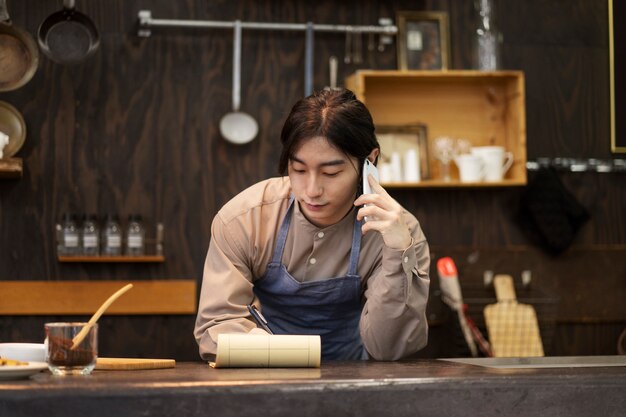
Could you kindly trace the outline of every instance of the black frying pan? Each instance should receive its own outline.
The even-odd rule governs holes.
[[[0,92],[15,90],[28,82],[33,76],[37,70],[39,54],[36,44],[29,33],[12,25],[6,4],[6,0],[0,0]]]
[[[43,21],[38,30],[38,42],[42,52],[55,62],[62,64],[75,64],[81,62],[96,51],[99,45],[99,34],[93,22],[86,15],[75,11],[75,0],[64,0],[62,10],[51,15]]]

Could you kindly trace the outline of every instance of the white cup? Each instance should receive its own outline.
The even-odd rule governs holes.
[[[382,163],[378,166],[379,172],[379,178],[381,183],[389,183],[393,182],[393,178],[392,167],[390,163]]]
[[[419,182],[421,178],[420,177],[420,162],[417,153],[415,149],[410,149],[405,152],[404,157],[404,181],[409,182]]]
[[[489,182],[502,181],[504,175],[510,168],[513,162],[513,154],[510,152],[506,152],[503,147],[495,146],[482,146],[480,147],[473,147],[471,150],[472,154],[481,157],[484,164],[485,175],[484,176],[484,180]]]
[[[401,158],[400,154],[397,152],[393,152],[391,156],[391,164],[392,182],[402,182],[403,178]]]
[[[463,182],[478,182],[483,180],[484,176],[484,164],[482,158],[476,155],[468,154],[463,154],[457,156],[454,160],[459,169],[460,181]]]

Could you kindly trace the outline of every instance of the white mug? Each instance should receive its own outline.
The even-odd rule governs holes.
[[[417,153],[415,149],[410,149],[405,152],[404,157],[404,181],[409,182],[418,182],[421,180],[420,175],[420,162]]]
[[[484,180],[492,182],[497,181],[502,181],[504,175],[510,168],[513,162],[513,154],[510,152],[506,152],[503,147],[495,146],[482,146],[480,147],[473,147],[471,150],[472,154],[481,157],[484,164],[485,173]]]
[[[402,166],[401,161],[401,155],[397,152],[393,152],[391,156],[391,166],[392,182],[402,182],[403,180]]]
[[[389,183],[393,182],[393,178],[392,167],[390,163],[382,163],[378,165],[379,173],[379,178],[381,183]]]
[[[463,182],[478,182],[483,180],[485,172],[484,165],[482,158],[478,156],[470,154],[462,154],[457,156],[454,160],[459,169],[460,181]]]

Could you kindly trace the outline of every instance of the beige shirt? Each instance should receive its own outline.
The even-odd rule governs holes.
[[[260,305],[253,292],[254,281],[263,276],[273,254],[279,229],[288,208],[291,191],[289,177],[282,177],[262,181],[245,190],[228,202],[215,216],[212,226],[212,236],[205,262],[203,280],[194,334],[198,343],[201,357],[206,360],[216,353],[216,341],[220,333],[238,333],[259,332],[245,305],[252,303]],[[360,320],[360,333],[364,346],[371,357],[380,360],[396,360],[413,353],[426,345],[428,331],[425,312],[428,295],[430,257],[426,239],[415,217],[405,211],[405,217],[412,236],[412,243],[405,251],[386,248],[380,233],[373,231],[363,235],[357,273],[361,278],[365,301]],[[342,277],[347,273],[356,213],[356,208],[336,224],[323,228],[316,227],[307,220],[295,202],[282,260],[288,271],[295,279],[304,282]]]

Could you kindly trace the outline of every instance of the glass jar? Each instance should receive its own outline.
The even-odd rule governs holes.
[[[99,256],[99,229],[97,216],[93,214],[91,215],[85,215],[83,218],[83,222],[81,232],[82,254],[88,256]]]
[[[76,215],[68,213],[64,213],[61,228],[61,236],[62,240],[61,249],[61,255],[70,256],[78,255],[80,250],[79,243],[79,233],[76,221]]]
[[[118,216],[109,214],[106,218],[105,224],[102,230],[102,254],[108,256],[118,256],[122,254],[122,230],[120,225]]]
[[[144,249],[145,233],[142,221],[142,217],[136,214],[129,216],[128,220],[126,246],[126,254],[130,256],[141,256],[145,253]]]

